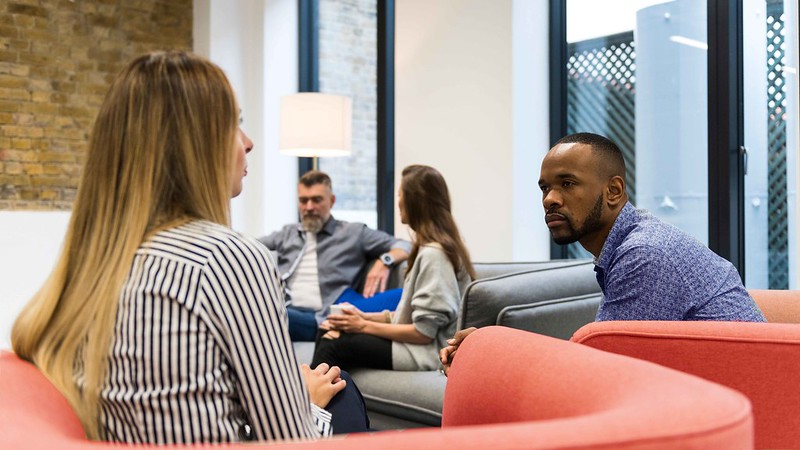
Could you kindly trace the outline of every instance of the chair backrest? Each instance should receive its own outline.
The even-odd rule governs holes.
[[[768,322],[773,323],[800,323],[800,291],[796,290],[749,290],[750,294],[766,317]]]
[[[564,265],[566,263],[574,263],[576,260],[549,260],[545,261],[513,262],[473,262],[473,266],[476,273],[476,280],[488,278],[515,273]]]
[[[445,429],[453,426],[526,422],[530,429],[530,448],[550,447],[601,448],[635,448],[639,446],[651,448],[700,445],[696,448],[735,448],[752,446],[752,426],[749,402],[744,396],[730,389],[646,362],[594,350],[574,343],[503,327],[485,327],[469,335],[459,348],[451,369],[445,395],[442,424]]]
[[[729,322],[689,322],[627,321],[623,322],[599,322],[588,324],[576,332],[571,340],[597,349],[642,359],[698,376],[732,388],[745,394],[752,402],[755,427],[756,448],[796,448],[800,441],[800,389],[795,388],[800,384],[800,326],[787,324]]]
[[[478,279],[469,284],[463,295],[458,325],[459,329],[492,325],[502,325],[566,339],[581,326],[594,320],[601,298],[601,293],[594,274],[592,261],[587,260],[572,260],[568,261],[549,261],[527,270]]]
[[[85,436],[79,420],[64,397],[39,371],[35,366],[18,358],[14,353],[7,351],[0,351],[0,425],[3,430],[0,434],[0,448],[35,448],[42,444],[50,443],[52,448],[61,448],[60,444],[70,440],[77,441],[85,441]]]

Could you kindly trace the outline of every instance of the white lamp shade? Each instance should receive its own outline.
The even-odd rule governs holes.
[[[299,93],[282,97],[280,107],[280,152],[286,155],[308,157],[320,157],[349,156],[351,152],[352,130],[352,102],[350,98],[343,96],[318,93]]]

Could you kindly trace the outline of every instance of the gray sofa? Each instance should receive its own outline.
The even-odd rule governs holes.
[[[501,325],[565,339],[569,339],[578,328],[594,320],[601,296],[594,274],[592,262],[587,260],[559,260],[554,261],[519,263],[475,263],[477,279],[470,284],[464,292],[458,324],[459,329],[492,325]],[[365,398],[373,428],[378,430],[437,426],[441,425],[441,411],[447,378],[439,371],[421,372],[408,372],[366,369],[356,369],[351,374]],[[313,343],[295,343],[295,349],[299,362],[310,362],[313,352]],[[396,277],[394,283],[401,281]]]

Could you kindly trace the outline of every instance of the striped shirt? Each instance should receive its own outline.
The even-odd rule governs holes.
[[[257,242],[220,225],[204,221],[195,221],[156,234],[141,245],[135,255],[131,270],[122,290],[108,362],[106,382],[101,392],[101,434],[105,440],[134,443],[159,443],[229,442],[251,439],[266,440],[305,439],[331,435],[330,414],[311,403],[289,339],[286,314],[279,275],[269,252]]]

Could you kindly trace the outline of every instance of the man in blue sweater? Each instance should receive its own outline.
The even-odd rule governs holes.
[[[542,191],[546,222],[556,244],[578,242],[595,257],[595,273],[604,296],[596,320],[686,320],[765,321],[763,315],[745,289],[735,267],[688,234],[629,203],[625,189],[625,165],[621,151],[613,142],[601,136],[589,133],[577,133],[562,138],[547,154],[542,163],[539,184]]]
[[[565,137],[557,142],[544,158],[539,181],[547,226],[557,244],[579,243],[595,257],[595,271],[604,297],[596,320],[711,320],[763,322],[765,317],[748,294],[735,267],[688,234],[631,205],[625,192],[625,162],[618,146],[604,137],[589,133],[577,133]]]
[[[593,255],[597,279],[604,296],[595,320],[707,320],[765,322],[764,316],[747,292],[735,267],[688,234],[629,203],[625,189],[625,164],[620,148],[607,138],[589,133],[577,133],[562,138],[549,150],[542,163],[539,182],[547,225],[555,242],[561,245],[578,242]],[[446,372],[455,350],[474,327],[458,332],[439,353]]]

